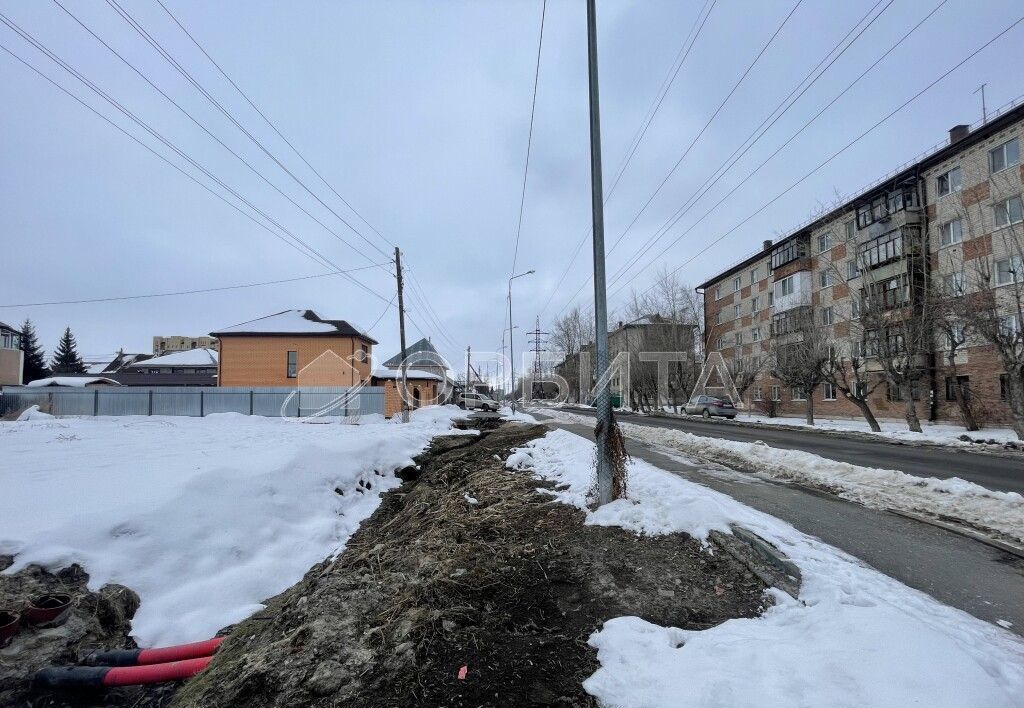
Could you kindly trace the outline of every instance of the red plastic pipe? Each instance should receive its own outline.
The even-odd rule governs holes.
[[[212,656],[203,657],[165,663],[126,667],[113,667],[108,670],[101,683],[108,687],[149,684],[187,679],[197,674],[207,667],[212,660]]]
[[[156,664],[211,656],[224,641],[225,637],[216,637],[206,640],[193,643],[161,648],[144,649],[140,651],[136,663],[141,665]]]

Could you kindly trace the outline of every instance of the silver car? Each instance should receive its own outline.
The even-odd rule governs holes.
[[[498,403],[486,395],[472,392],[468,392],[459,396],[457,403],[460,408],[469,410],[498,411],[499,407]]]
[[[684,408],[685,412],[692,415],[700,415],[707,419],[716,416],[724,417],[730,419],[734,419],[737,414],[737,410],[730,400],[713,396],[700,396],[693,400],[687,403]]]

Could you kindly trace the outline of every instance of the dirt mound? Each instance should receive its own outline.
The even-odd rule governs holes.
[[[122,706],[153,707],[166,705],[175,687],[171,686],[100,691],[53,692],[32,690],[31,677],[39,669],[52,665],[74,665],[94,650],[109,648],[132,648],[136,646],[129,636],[130,622],[139,605],[139,598],[131,589],[115,584],[104,585],[97,593],[86,588],[89,577],[79,565],[73,565],[52,574],[37,566],[30,566],[12,575],[0,575],[0,607],[22,610],[32,596],[50,593],[66,593],[72,596],[72,609],[66,622],[58,627],[42,629],[23,627],[10,645],[0,650],[0,706],[63,708],[91,706]],[[0,556],[0,570],[8,568],[12,560],[10,556]]]
[[[598,666],[587,639],[607,618],[634,614],[657,623],[694,629],[712,626],[730,618],[755,616],[763,610],[764,584],[726,553],[709,554],[689,536],[638,537],[619,529],[583,526],[584,514],[535,491],[541,483],[527,475],[503,469],[509,450],[547,432],[542,426],[511,424],[473,438],[440,438],[419,461],[420,475],[384,496],[380,509],[362,525],[339,558],[316,565],[299,584],[269,601],[267,608],[235,627],[208,670],[184,686],[175,697],[175,706],[365,706],[594,705],[580,685]]]

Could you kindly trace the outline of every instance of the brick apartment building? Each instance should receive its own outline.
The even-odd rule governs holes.
[[[769,374],[771,355],[785,345],[809,346],[808,332],[827,332],[830,356],[857,357],[873,386],[868,399],[872,410],[879,418],[903,418],[907,396],[916,401],[919,416],[935,420],[960,421],[954,385],[961,383],[972,400],[981,401],[987,422],[1009,422],[1008,383],[1000,358],[988,341],[949,319],[929,333],[929,349],[915,364],[922,372],[913,385],[893,386],[878,352],[902,346],[885,323],[898,318],[919,318],[915,322],[931,322],[936,306],[953,306],[985,293],[994,299],[1005,327],[1020,332],[1019,302],[1024,280],[1024,211],[1021,200],[1024,172],[1020,153],[1024,142],[1024,104],[1004,110],[976,127],[955,126],[946,144],[776,242],[764,241],[762,249],[702,283],[707,351],[719,350],[731,368],[758,372],[743,401],[756,409],[769,399],[777,401],[782,413],[799,414],[807,409],[804,391],[785,386]],[[859,416],[859,410],[826,382],[814,391],[814,412],[829,416]],[[866,304],[891,310],[882,317],[865,315]],[[950,362],[950,336],[958,337]],[[954,363],[957,379],[950,376]]]

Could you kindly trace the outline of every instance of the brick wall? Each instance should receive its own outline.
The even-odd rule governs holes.
[[[353,355],[364,342],[358,338],[345,336],[296,336],[237,336],[223,337],[220,342],[219,386],[352,386],[366,380],[370,373],[370,361],[358,362]],[[297,369],[300,374],[298,378],[288,378],[287,355],[289,351],[297,351]],[[372,345],[365,343],[368,351],[372,352]]]
[[[407,380],[408,401],[412,410],[412,403],[416,398],[414,394],[418,391],[421,405],[428,405],[436,402],[438,391],[438,382],[431,379],[417,379],[408,375]],[[385,392],[385,416],[389,418],[402,412],[402,402],[400,394],[400,381],[395,379],[381,379],[376,381],[376,385],[384,386]]]

